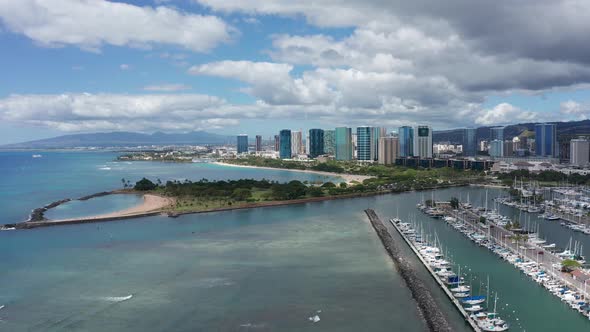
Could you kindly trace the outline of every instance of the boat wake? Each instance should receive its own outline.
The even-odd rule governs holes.
[[[131,294],[127,296],[115,297],[103,297],[102,299],[106,301],[113,302],[122,302],[130,299],[134,296]]]

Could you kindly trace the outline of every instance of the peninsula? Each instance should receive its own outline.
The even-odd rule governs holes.
[[[485,181],[481,173],[470,171],[461,171],[450,169],[413,169],[397,166],[367,165],[351,170],[337,163],[326,164],[318,163],[310,169],[284,168],[299,172],[317,172],[327,176],[344,178],[344,182],[330,182],[312,183],[295,180],[285,183],[280,183],[275,181],[246,179],[223,181],[211,181],[204,179],[197,181],[169,181],[165,183],[157,182],[144,178],[128,188],[86,196],[78,200],[84,200],[94,196],[112,194],[142,194],[144,201],[137,206],[113,213],[71,219],[55,220],[47,220],[43,214],[47,210],[70,201],[70,199],[64,199],[34,210],[31,219],[21,223],[5,225],[4,229],[18,229],[78,223],[98,222],[134,218],[162,214],[173,218],[183,214],[197,213],[287,205],[359,197],[416,190],[425,190],[472,184]],[[232,163],[231,165],[242,167],[261,167],[257,166]],[[356,173],[329,172],[341,169]]]

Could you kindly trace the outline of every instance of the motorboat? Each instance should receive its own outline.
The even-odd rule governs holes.
[[[472,312],[476,312],[483,311],[485,308],[479,305],[473,305],[473,306],[465,308],[466,311]]]
[[[485,302],[486,297],[484,296],[471,296],[473,297],[464,298],[462,301],[463,304],[472,305],[477,305],[482,303]]]
[[[458,293],[454,293],[453,296],[457,298],[463,298],[471,296],[469,292],[460,292]]]
[[[454,288],[451,288],[450,291],[454,293],[462,293],[471,291],[469,286],[462,285]]]

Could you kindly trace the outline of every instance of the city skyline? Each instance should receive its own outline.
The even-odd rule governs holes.
[[[459,140],[454,142],[433,141],[433,129],[425,124],[413,127],[403,126],[389,132],[385,127],[360,126],[355,128],[349,127],[339,127],[332,129],[313,128],[308,131],[284,129],[277,135],[268,139],[266,149],[262,149],[262,135],[256,135],[255,147],[256,155],[273,158],[305,160],[311,158],[321,160],[333,159],[343,161],[353,161],[386,164],[405,164],[404,159],[418,159],[430,165],[428,160],[458,158],[471,161],[481,159],[502,160],[506,158],[513,161],[542,160],[550,162],[568,162],[573,165],[585,166],[587,157],[590,151],[582,151],[588,142],[588,135],[579,135],[566,134],[561,140],[557,133],[557,125],[549,123],[536,123],[533,131],[535,135],[531,137],[525,129],[515,136],[505,134],[506,127],[491,127],[485,137],[478,136],[476,128],[459,129]],[[248,136],[240,133],[237,137],[237,155],[249,154],[248,149],[243,147],[243,142]],[[288,145],[289,153],[282,147]],[[559,147],[566,147],[562,152]],[[277,154],[268,153],[273,151]]]
[[[583,14],[586,10],[570,11],[564,1],[548,2],[538,8],[554,13],[547,23],[561,27],[548,39],[538,22],[523,13],[540,9],[507,2],[478,6],[453,1],[445,6],[411,6],[404,2],[360,2],[345,0],[308,6],[292,6],[282,0],[271,6],[256,1],[247,4],[215,0],[132,2],[63,0],[58,7],[49,1],[24,0],[0,3],[0,40],[4,46],[0,92],[0,145],[81,132],[129,131],[144,132],[185,132],[195,130],[210,130],[227,135],[243,132],[255,132],[266,137],[275,134],[268,127],[314,128],[364,125],[394,127],[423,124],[440,129],[502,125],[513,123],[587,119],[589,115],[590,93],[587,87],[590,77],[589,48],[580,46],[590,23]],[[506,33],[507,26],[494,21],[484,30],[472,25],[476,18],[491,15],[504,16],[518,33]]]

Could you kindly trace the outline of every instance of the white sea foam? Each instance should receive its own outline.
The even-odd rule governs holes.
[[[127,296],[113,297],[103,297],[102,299],[106,301],[113,302],[122,302],[130,299],[134,296],[131,294]]]
[[[0,305],[0,310],[4,308],[6,306],[4,305]]]
[[[263,323],[256,324],[250,323],[244,323],[246,324],[241,324],[240,327],[252,328],[256,329],[257,328],[263,328],[267,325]]]
[[[199,287],[208,288],[231,286],[235,284],[236,283],[226,278],[205,278],[197,281],[193,283]]]
[[[111,170],[111,167],[101,167],[98,169],[103,170]]]

